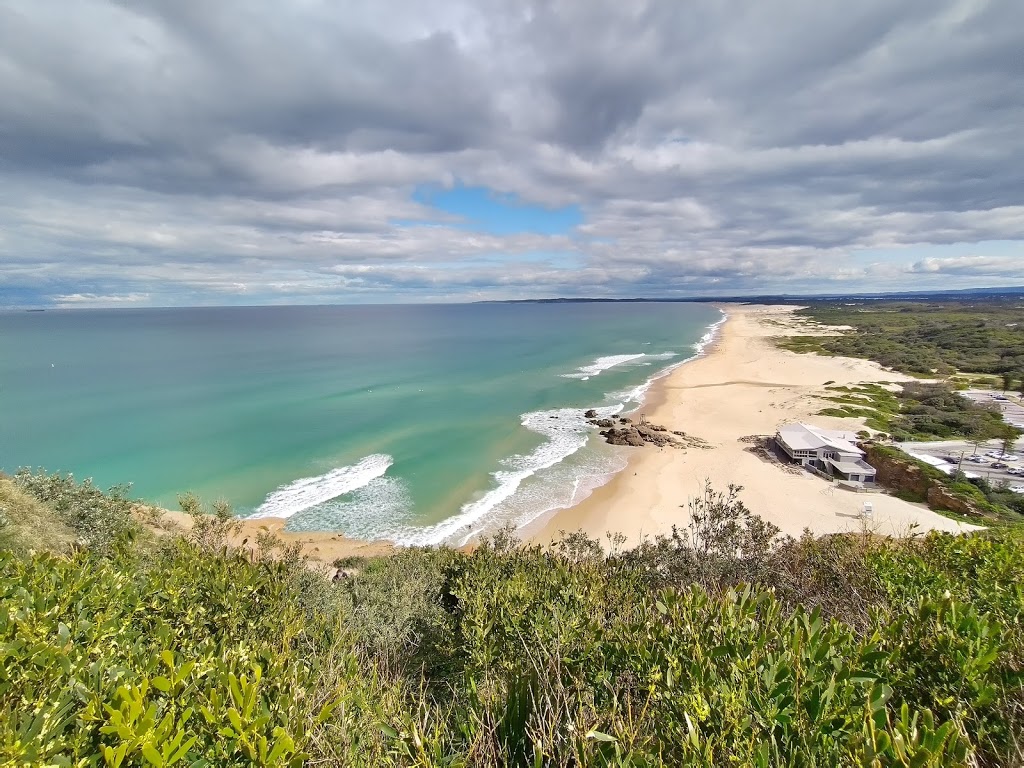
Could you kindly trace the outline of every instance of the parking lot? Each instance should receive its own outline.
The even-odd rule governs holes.
[[[991,404],[999,407],[1002,412],[1004,420],[1024,430],[1024,405],[1019,394],[987,390],[979,390],[973,389],[962,392],[964,396],[975,402],[985,404]]]
[[[973,443],[960,441],[916,442],[900,442],[897,446],[911,455],[928,462],[950,474],[959,466],[968,478],[983,478],[994,485],[1004,484],[1012,488],[1020,487],[1024,493],[1024,454],[1017,452],[1000,458],[1001,441],[995,440],[977,446]]]

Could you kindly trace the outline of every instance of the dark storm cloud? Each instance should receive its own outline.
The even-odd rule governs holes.
[[[650,2],[408,2],[84,0],[62,4],[0,0],[0,300],[6,303],[158,303],[436,299],[542,295],[762,292],[934,284],[1024,281],[1024,253],[989,252],[985,241],[1024,241],[1024,99],[1020,98],[1023,5],[1012,0],[866,0],[860,3]],[[458,182],[552,207],[578,204],[585,217],[579,229],[559,236],[476,234],[413,198],[417,187]],[[922,255],[921,248],[978,243],[969,255]]]

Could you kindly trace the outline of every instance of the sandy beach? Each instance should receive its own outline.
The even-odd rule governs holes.
[[[776,347],[771,337],[828,332],[819,327],[811,328],[793,314],[795,306],[721,305],[728,318],[703,357],[681,366],[653,384],[641,413],[650,421],[704,440],[708,448],[622,448],[631,452],[628,466],[577,506],[558,512],[530,537],[541,544],[559,536],[561,531],[582,531],[602,539],[606,531],[623,533],[629,545],[689,523],[688,500],[700,495],[707,479],[716,490],[725,491],[731,483],[744,487],[739,497],[753,512],[778,526],[784,533],[799,536],[805,529],[821,534],[863,529],[860,511],[865,500],[873,502],[872,530],[882,534],[903,534],[915,528],[963,531],[971,528],[912,503],[881,493],[857,493],[832,487],[828,482],[805,472],[790,472],[751,453],[741,437],[773,434],[784,422],[803,421],[829,429],[862,429],[862,420],[815,416],[826,404],[815,396],[825,394],[825,383],[898,382],[909,378],[866,360],[793,353]]]

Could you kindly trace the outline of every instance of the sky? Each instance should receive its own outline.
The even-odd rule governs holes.
[[[426,302],[567,297],[669,297],[903,290],[1024,285],[1024,3],[1019,0],[859,0],[855,2],[724,0],[216,0],[0,0],[0,307]]]

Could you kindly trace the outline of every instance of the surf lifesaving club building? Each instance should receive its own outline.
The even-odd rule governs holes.
[[[813,469],[834,479],[868,485],[875,484],[876,470],[863,459],[864,452],[854,444],[855,436],[851,434],[832,430],[821,429],[801,423],[793,423],[781,426],[775,436],[776,445],[793,463]]]

